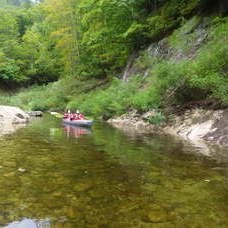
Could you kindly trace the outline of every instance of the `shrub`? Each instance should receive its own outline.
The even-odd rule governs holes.
[[[147,31],[148,37],[149,37],[156,40],[163,37],[168,31],[176,25],[176,21],[171,19],[164,18],[163,16],[154,16],[147,19],[148,23],[148,33]]]
[[[132,107],[138,109],[142,111],[149,111],[149,110],[158,108],[158,107],[161,102],[161,98],[159,94],[157,93],[156,88],[153,87],[149,87],[149,88],[142,90],[138,90],[132,98],[131,103]]]
[[[199,88],[207,91],[207,92],[211,97],[215,97],[220,99],[227,104],[228,88],[224,85],[227,85],[228,81],[227,75],[228,63],[228,49],[227,45],[224,45],[224,42],[227,42],[228,32],[228,24],[221,24],[213,29],[211,33],[209,43],[202,48],[200,53],[192,66],[191,73],[191,77],[189,77],[189,85],[193,88]]]
[[[113,116],[122,114],[128,110],[130,106],[131,100],[134,94],[138,89],[141,82],[141,76],[134,76],[128,84],[120,80],[116,79],[113,80],[109,88],[104,90],[100,90],[94,91],[88,94],[83,96],[78,101],[78,97],[74,97],[75,101],[73,100],[68,104],[67,108],[70,108],[76,105],[80,110],[84,112],[88,115],[99,116],[105,116],[107,119]]]
[[[160,112],[159,112],[154,115],[149,117],[147,120],[150,124],[159,125],[161,125],[165,120],[165,116]]]

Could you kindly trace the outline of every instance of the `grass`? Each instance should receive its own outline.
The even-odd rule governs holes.
[[[165,119],[165,116],[160,112],[159,112],[154,115],[148,118],[147,121],[151,124],[158,125],[162,125],[160,124],[164,123]]]

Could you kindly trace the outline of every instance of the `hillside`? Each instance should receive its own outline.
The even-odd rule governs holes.
[[[52,110],[79,109],[88,115],[101,116],[106,119],[123,114],[133,109],[144,112],[154,109],[160,110],[161,115],[176,113],[186,108],[199,107],[215,109],[228,106],[228,98],[227,78],[228,70],[228,6],[225,0],[216,1],[182,0],[161,1],[149,0],[127,1],[104,0],[70,1],[47,0],[41,3],[29,6],[22,6],[16,9],[16,17],[9,12],[15,12],[15,7],[8,10],[3,9],[2,17],[5,21],[0,27],[11,25],[11,32],[1,34],[0,77],[1,87],[8,92],[12,90],[14,94],[1,96],[0,104],[10,104],[33,110]],[[13,18],[3,17],[7,13]]]

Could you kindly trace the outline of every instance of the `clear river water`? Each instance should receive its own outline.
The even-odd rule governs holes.
[[[228,227],[228,165],[196,153],[197,148],[185,145],[181,142],[166,136],[150,135],[137,135],[132,132],[124,133],[112,127],[105,123],[99,122],[94,125],[91,130],[63,125],[59,119],[48,115],[44,117],[32,120],[27,126],[18,130],[14,133],[0,137],[0,227],[9,228],[92,228],[129,228],[168,227],[183,228],[190,227],[205,228]]]

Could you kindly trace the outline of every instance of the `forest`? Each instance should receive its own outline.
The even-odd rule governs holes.
[[[0,0],[0,84],[1,92],[0,103],[18,106],[28,110],[49,110],[62,111],[66,109],[79,109],[89,115],[110,117],[124,113],[133,108],[143,111],[154,109],[164,110],[168,106],[180,107],[187,103],[202,100],[216,100],[220,106],[226,106],[228,102],[228,47],[227,43],[228,35],[228,8],[225,0],[214,1],[210,0],[80,0],[45,0],[41,1],[19,0]],[[122,80],[123,71],[132,56],[134,59],[132,68],[136,68],[127,81]],[[154,44],[156,48],[149,53],[147,48]],[[160,46],[163,54],[155,55]]]

